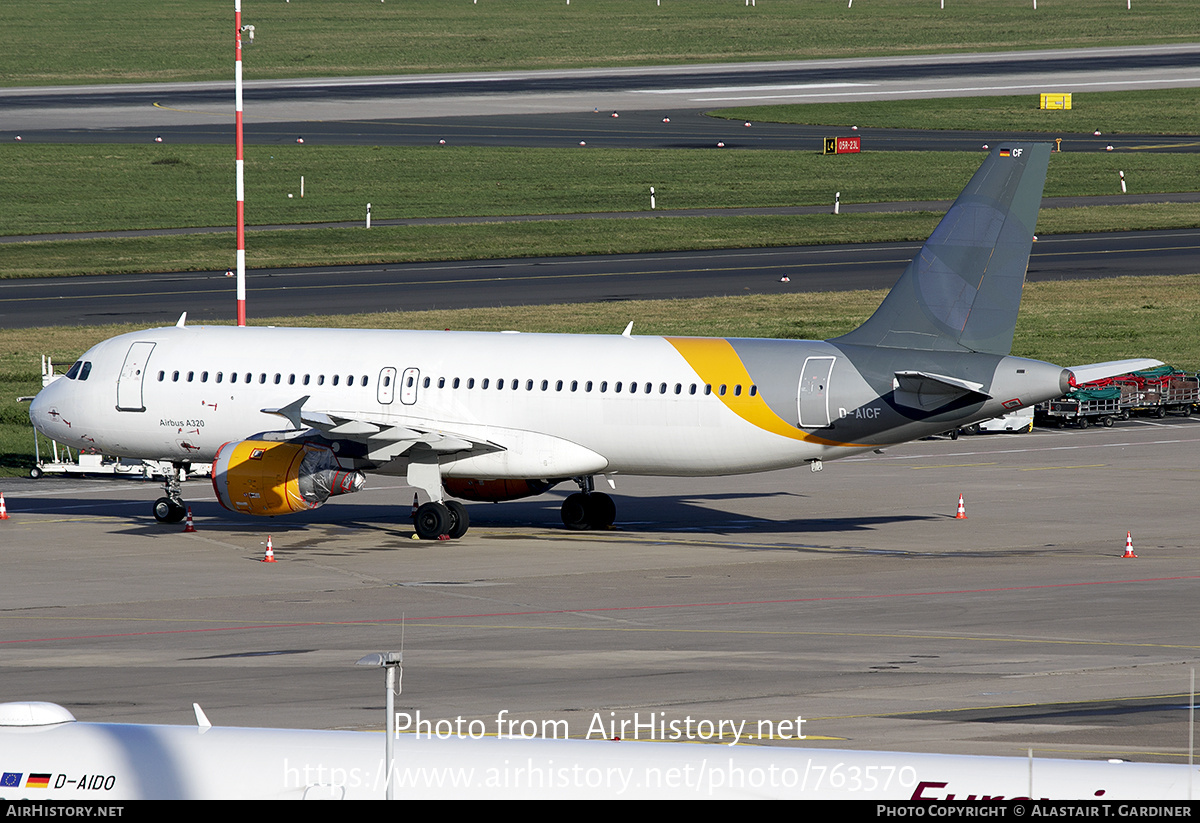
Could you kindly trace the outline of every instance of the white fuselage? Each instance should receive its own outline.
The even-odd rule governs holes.
[[[80,359],[91,364],[86,379],[56,380],[37,396],[30,413],[40,431],[63,444],[123,456],[194,462],[211,461],[220,445],[266,431],[290,428],[280,417],[262,412],[308,397],[304,408],[361,421],[447,432],[500,447],[486,454],[441,457],[444,476],[559,478],[607,472],[659,475],[710,475],[774,469],[861,450],[866,445],[842,442],[798,428],[798,374],[805,357],[837,358],[835,347],[819,342],[771,341],[795,364],[788,375],[748,374],[741,363],[684,353],[666,337],[208,327],[172,327],[121,336],[97,345]],[[876,396],[864,383],[859,390],[864,399]],[[840,374],[849,386],[851,368]]]

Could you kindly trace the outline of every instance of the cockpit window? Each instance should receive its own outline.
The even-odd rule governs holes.
[[[92,366],[91,361],[84,361],[78,379],[81,381],[86,381],[89,377]]]
[[[84,362],[80,360],[75,362],[65,375],[68,379],[75,380]]]

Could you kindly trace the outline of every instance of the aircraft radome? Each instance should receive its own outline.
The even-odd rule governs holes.
[[[595,477],[729,475],[811,465],[944,432],[1065,394],[1074,380],[1119,374],[1157,361],[1124,361],[1073,370],[1009,355],[1050,152],[1048,144],[1008,143],[993,150],[872,317],[847,335],[824,341],[602,335],[215,327],[170,327],[123,335],[96,345],[36,397],[29,412],[38,431],[66,445],[124,457],[169,461],[179,468],[212,461],[214,489],[223,507],[250,515],[276,515],[315,508],[330,497],[362,489],[365,471],[402,476],[429,498],[414,518],[421,538],[460,537],[468,530],[468,513],[456,499],[501,501],[541,493],[557,483],[572,481],[580,488],[562,504],[562,520],[569,529],[607,528],[617,516],[612,498],[594,489]],[[153,508],[157,520],[177,523],[185,512],[176,476]]]
[[[471,720],[460,735],[430,731],[397,735],[392,770],[386,767],[384,735],[366,732],[217,727],[196,707],[197,727],[78,722],[68,710],[51,703],[0,703],[0,753],[5,761],[2,792],[7,801],[83,801],[91,803],[136,799],[384,799],[390,770],[395,798],[627,798],[769,798],[928,801],[1073,800],[1101,801],[1186,799],[1193,796],[1196,771],[1189,765],[840,750],[776,746],[733,745],[733,732],[707,743],[522,738],[496,721]],[[678,720],[650,715],[646,723],[672,740],[700,738]],[[764,732],[747,721],[740,732],[753,736]]]

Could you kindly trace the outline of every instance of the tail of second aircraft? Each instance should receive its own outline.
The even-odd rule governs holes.
[[[1050,144],[1004,143],[992,151],[875,313],[861,326],[836,342],[884,347],[936,351],[966,351],[1007,355],[1010,351],[1050,154]]]

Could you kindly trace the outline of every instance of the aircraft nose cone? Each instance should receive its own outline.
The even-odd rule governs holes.
[[[36,395],[30,404],[29,413],[30,420],[34,428],[39,432],[45,434],[43,427],[43,422],[46,418],[47,404],[45,398],[45,390]]]
[[[30,421],[37,431],[53,439],[61,435],[63,430],[61,403],[61,391],[56,382],[45,387],[35,396],[30,405],[29,412]]]

